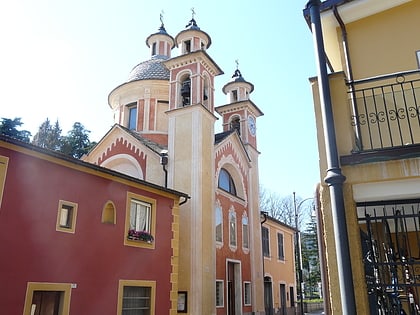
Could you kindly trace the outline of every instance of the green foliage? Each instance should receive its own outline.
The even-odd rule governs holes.
[[[41,124],[38,131],[35,135],[33,139],[32,144],[45,148],[57,151],[60,151],[62,146],[61,128],[60,128],[58,120],[56,122],[53,127],[50,122],[48,118]]]
[[[84,154],[88,153],[89,149],[95,144],[91,143],[89,139],[89,135],[90,131],[85,129],[85,127],[79,122],[75,122],[73,125],[73,129],[68,132],[67,136],[63,137],[61,142],[62,144],[60,151],[65,154],[71,156],[75,158],[81,158]]]
[[[306,231],[302,235],[302,240],[301,244],[302,252],[302,267],[305,271],[305,287],[307,296],[311,296],[317,292],[318,283],[321,282],[321,278],[318,242],[318,234],[316,218],[315,216],[312,216],[310,221],[307,225]]]
[[[8,119],[10,118],[1,118],[0,129],[0,134],[4,134],[5,135],[19,140],[25,142],[29,143],[31,134],[29,131],[25,130],[18,130],[17,128],[23,125],[20,118]]]

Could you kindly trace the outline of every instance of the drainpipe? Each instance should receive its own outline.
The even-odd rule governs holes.
[[[167,172],[166,166],[168,163],[168,157],[167,153],[162,153],[160,156],[160,164],[161,164],[165,175],[164,176],[164,183],[165,181],[164,187],[167,188],[168,174],[168,170]]]
[[[309,0],[306,7],[309,9],[311,21],[311,27],[313,35],[319,86],[320,101],[323,123],[327,162],[327,174],[324,180],[329,186],[336,250],[339,285],[342,311],[342,315],[356,315],[356,311],[349,244],[346,221],[345,212],[343,190],[343,185],[345,178],[341,171],[337,149],[335,130],[328,76],[326,66],[326,61],[319,7],[321,2],[320,0]]]
[[[344,23],[340,16],[336,5],[333,5],[333,11],[334,15],[339,25],[341,30],[343,47],[344,53],[344,57],[346,69],[347,82],[349,86],[351,97],[350,101],[353,115],[354,115],[353,122],[355,126],[355,142],[357,151],[361,151],[363,147],[359,122],[358,115],[358,111],[356,103],[356,96],[354,86],[354,81],[352,68],[350,56],[349,52],[348,43],[347,31]]]

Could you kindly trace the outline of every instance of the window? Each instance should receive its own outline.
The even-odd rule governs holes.
[[[216,242],[223,242],[223,215],[221,207],[219,203],[216,207],[215,216],[216,216],[215,220],[216,228]]]
[[[147,203],[135,199],[131,199],[130,214],[130,230],[139,231],[151,232],[151,205]]]
[[[156,50],[157,44],[155,41],[152,45],[152,56],[156,55]]]
[[[417,60],[418,66],[419,69],[420,67],[420,50],[418,51],[416,51]]]
[[[249,282],[244,282],[244,305],[247,306],[251,305],[251,283]]]
[[[72,233],[76,232],[75,231],[75,227],[77,211],[77,204],[71,202],[60,200],[59,203],[57,218],[56,229],[58,231]]]
[[[133,130],[135,130],[137,126],[137,105],[134,103],[128,105],[129,116],[128,123],[128,129]]]
[[[5,182],[8,164],[8,157],[2,156],[0,156],[0,207],[1,205],[1,204],[3,193]]]
[[[241,127],[240,121],[240,117],[237,116],[235,117],[231,120],[231,130],[236,130],[240,135],[240,125]]]
[[[236,196],[236,190],[235,185],[233,179],[229,173],[228,171],[223,168],[220,171],[218,183],[218,187],[225,191],[230,193]]]
[[[224,305],[224,284],[223,280],[216,280],[216,307],[223,307]]]
[[[141,247],[154,248],[154,242],[156,219],[156,200],[132,193],[128,193],[127,199],[126,222],[126,228],[125,245]]]
[[[229,242],[230,246],[235,247],[237,246],[236,235],[236,214],[234,210],[232,208],[229,212]]]
[[[72,284],[68,283],[43,283],[29,282],[27,285],[23,314],[69,314],[70,308],[70,296]]]
[[[249,236],[248,219],[246,212],[242,217],[242,243],[243,248],[248,249],[249,249]]]
[[[187,79],[183,80],[181,86],[181,91],[180,91],[182,102],[182,107],[186,106],[191,105],[191,82],[188,76]]]
[[[186,40],[185,42],[184,40],[184,54],[187,53],[191,52],[191,42],[190,40]]]
[[[116,215],[115,206],[112,201],[108,201],[105,205],[102,211],[102,217],[101,222],[103,223],[112,224],[116,224]]]
[[[262,243],[263,255],[266,257],[270,257],[269,239],[269,232],[268,228],[264,227],[262,227]]]
[[[238,100],[238,94],[237,90],[232,90],[232,95],[231,93],[232,97],[232,102],[237,102]]]
[[[290,295],[291,307],[294,307],[295,305],[295,300],[294,287],[292,286],[290,286]]]
[[[284,261],[284,235],[281,233],[277,233],[278,249],[278,257],[279,259]]]
[[[155,289],[156,285],[154,281],[121,280],[120,280],[119,284],[118,303],[118,310],[119,314],[124,315],[154,315],[155,311]]]

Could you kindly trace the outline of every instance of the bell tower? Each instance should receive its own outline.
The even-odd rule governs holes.
[[[180,51],[178,56],[165,61],[165,65],[170,72],[170,88],[168,118],[168,184],[175,189],[187,193],[192,198],[180,208],[180,242],[179,259],[179,279],[178,290],[188,292],[188,310],[190,314],[215,314],[216,255],[215,251],[214,226],[215,185],[214,168],[214,126],[217,118],[214,114],[214,77],[223,73],[218,66],[206,52],[211,44],[211,37],[199,28],[195,19],[193,10],[192,18],[186,26],[175,38],[175,42]]]
[[[223,86],[223,91],[227,96],[228,104],[220,106],[215,109],[218,114],[222,116],[223,131],[227,131],[235,128],[239,134],[241,139],[245,145],[250,145],[255,149],[257,148],[256,125],[256,118],[263,115],[259,108],[250,100],[250,95],[254,89],[254,85],[251,83],[246,81],[240,71],[236,60],[237,68],[232,76],[232,80]]]

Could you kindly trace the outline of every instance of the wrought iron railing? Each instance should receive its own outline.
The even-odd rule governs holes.
[[[403,314],[418,315],[420,311],[420,232],[420,200],[391,201],[378,203],[371,202],[367,203],[358,203],[357,208],[359,224],[362,232],[362,242],[363,256],[368,294],[371,308],[371,314]]]
[[[351,119],[354,130],[355,138],[355,146],[354,151],[358,152],[363,151],[379,150],[389,148],[401,147],[409,145],[420,144],[420,70],[402,72],[371,78],[355,81],[348,83],[349,89],[349,98],[352,115]]]

